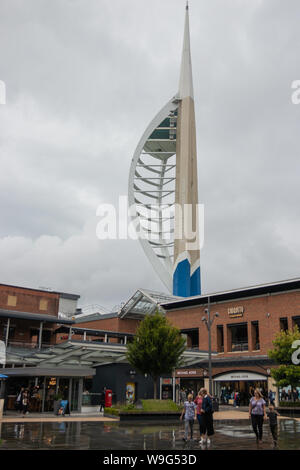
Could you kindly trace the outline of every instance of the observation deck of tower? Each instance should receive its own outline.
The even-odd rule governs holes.
[[[130,170],[128,199],[131,210],[131,218],[138,221],[139,240],[145,253],[162,282],[173,295],[187,297],[201,294],[200,254],[198,216],[198,191],[195,113],[189,25],[189,8],[187,3],[186,8],[184,34],[179,85],[178,91],[157,114],[148,126],[138,144],[133,157]],[[186,234],[185,226],[191,228],[193,235]]]

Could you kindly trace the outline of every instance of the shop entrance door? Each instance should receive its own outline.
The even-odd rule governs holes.
[[[251,396],[253,396],[254,391],[257,387],[262,393],[265,399],[268,393],[267,386],[267,381],[226,381],[222,382],[215,382],[215,394],[219,399],[221,404],[226,404],[233,405],[234,392],[239,392],[239,404],[242,406],[248,406]]]

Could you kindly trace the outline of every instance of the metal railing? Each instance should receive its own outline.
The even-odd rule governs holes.
[[[15,340],[11,341],[8,341],[8,345],[7,348],[12,348],[12,349],[16,348],[29,349],[40,349],[39,346],[39,344],[30,342],[18,341],[19,340]],[[51,345],[50,343],[46,343],[42,342],[41,347],[41,349],[49,348]]]

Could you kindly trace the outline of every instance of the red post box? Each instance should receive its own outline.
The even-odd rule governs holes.
[[[105,407],[107,408],[112,407],[112,390],[106,390],[105,395]]]

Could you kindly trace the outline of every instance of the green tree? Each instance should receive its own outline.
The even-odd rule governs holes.
[[[277,363],[280,367],[271,369],[271,375],[275,380],[277,387],[284,387],[289,386],[293,389],[300,385],[300,366],[294,363],[292,357],[296,350],[292,346],[295,341],[300,341],[300,331],[296,326],[293,330],[283,331],[277,334],[273,342],[274,348],[268,352],[269,357]]]
[[[163,374],[170,374],[174,367],[181,366],[181,357],[186,347],[185,340],[181,335],[179,330],[171,325],[166,318],[166,317],[157,311],[155,314],[145,316],[144,320],[140,324],[135,335],[133,342],[128,344],[127,351],[127,358],[130,364],[143,374],[148,374],[152,377],[154,384],[154,397],[156,400],[157,394],[157,388],[158,378]]]

